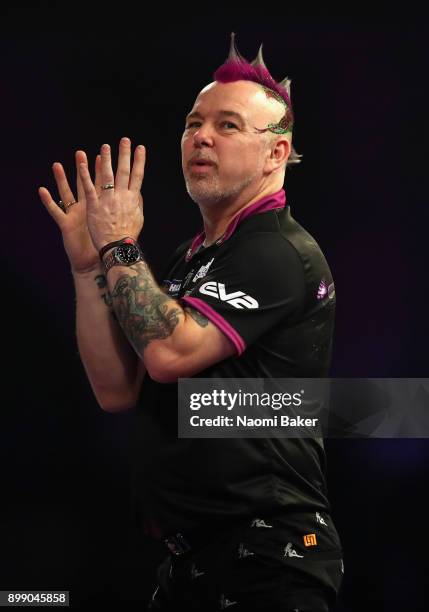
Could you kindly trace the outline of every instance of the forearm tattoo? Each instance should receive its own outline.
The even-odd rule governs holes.
[[[208,319],[198,311],[193,308],[187,307],[185,307],[185,311],[196,321],[196,323],[202,327],[206,327],[208,324]]]
[[[174,300],[163,292],[158,286],[145,262],[140,262],[129,269],[138,272],[136,276],[125,274],[120,277],[116,283],[112,292],[113,305],[118,319],[127,337],[140,356],[150,342],[154,340],[164,339],[170,336],[179,322],[179,315],[184,313],[180,307],[174,306]]]
[[[100,295],[103,300],[108,308],[113,309],[113,303],[111,294],[108,288],[106,276],[104,275],[98,275],[95,277],[95,281],[100,289],[105,289],[106,291]],[[112,310],[112,311],[114,315],[114,311]]]

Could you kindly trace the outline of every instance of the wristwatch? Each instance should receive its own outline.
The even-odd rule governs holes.
[[[143,260],[143,253],[138,243],[135,241],[131,243],[129,239],[124,239],[124,242],[123,242],[111,250],[111,251],[102,259],[106,275],[110,268],[116,265],[126,266],[130,266],[138,262]]]

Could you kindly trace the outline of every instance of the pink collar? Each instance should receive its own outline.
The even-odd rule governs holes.
[[[241,211],[237,216],[232,219],[225,232],[214,244],[219,245],[228,239],[234,232],[238,224],[246,218],[250,216],[271,210],[284,208],[286,204],[286,197],[285,190],[281,188],[281,190],[273,194],[268,195],[257,201]],[[203,230],[195,236],[191,245],[186,253],[185,260],[188,261],[192,258],[196,251],[204,241],[205,237],[205,232]]]

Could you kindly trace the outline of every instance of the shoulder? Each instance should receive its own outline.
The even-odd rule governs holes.
[[[225,244],[221,254],[229,265],[240,268],[248,273],[262,272],[272,276],[272,274],[280,271],[284,272],[288,270],[289,272],[304,273],[304,266],[298,250],[294,244],[278,230],[274,230],[267,228],[255,228],[251,231],[247,230],[234,236]]]

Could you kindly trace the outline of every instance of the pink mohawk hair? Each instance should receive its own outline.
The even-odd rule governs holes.
[[[235,33],[231,33],[231,42],[229,55],[225,63],[218,68],[213,75],[214,80],[221,83],[225,83],[234,82],[240,80],[246,80],[254,82],[262,86],[268,96],[273,98],[282,103],[286,107],[286,112],[283,118],[276,124],[270,124],[265,130],[258,130],[262,132],[270,131],[274,133],[280,134],[289,132],[292,133],[294,118],[290,94],[290,86],[291,82],[287,77],[278,83],[273,78],[269,72],[264,62],[262,54],[262,45],[261,45],[257,56],[253,62],[249,62],[241,56],[235,44]],[[297,154],[293,146],[286,165],[300,163],[302,155]]]
[[[257,56],[251,64],[239,54],[235,44],[235,33],[231,33],[231,45],[228,59],[221,67],[217,69],[213,76],[216,81],[224,83],[240,80],[247,80],[255,82],[276,93],[281,97],[288,108],[292,111],[292,106],[290,98],[290,93],[287,88],[289,82],[287,77],[281,83],[277,83],[270,74],[264,62],[262,55],[262,45],[261,45]]]

